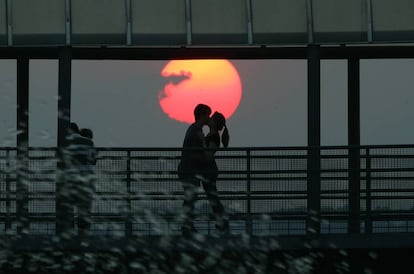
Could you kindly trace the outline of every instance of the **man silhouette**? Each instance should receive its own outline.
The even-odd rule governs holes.
[[[197,189],[200,184],[200,179],[196,178],[203,173],[206,163],[207,156],[205,151],[206,145],[203,132],[203,126],[209,122],[209,117],[211,113],[211,108],[204,104],[198,104],[194,110],[194,114],[195,122],[189,126],[186,132],[183,143],[183,148],[180,162],[178,166],[178,175],[182,182],[184,193],[183,209],[184,213],[184,221],[181,229],[183,234],[183,236],[196,231],[193,225],[195,204],[197,197]]]

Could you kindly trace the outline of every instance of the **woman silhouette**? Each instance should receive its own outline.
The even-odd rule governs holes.
[[[209,121],[208,124],[210,130],[205,139],[208,150],[207,156],[208,158],[205,172],[200,178],[216,219],[216,228],[221,232],[229,232],[229,223],[222,204],[218,197],[218,193],[216,183],[218,176],[219,170],[214,156],[217,148],[219,148],[222,143],[224,147],[228,147],[229,141],[229,133],[226,124],[226,120],[222,113],[214,112]],[[222,130],[221,136],[219,135]]]

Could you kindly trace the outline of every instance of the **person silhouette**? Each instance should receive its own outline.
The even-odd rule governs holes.
[[[78,221],[78,234],[83,237],[89,228],[91,223],[90,218],[90,210],[94,191],[93,172],[93,166],[96,162],[96,152],[93,141],[91,140],[92,134],[92,130],[83,130],[84,134],[89,137],[82,136],[77,124],[72,122],[69,127],[63,148],[61,154],[63,165],[63,178],[61,179],[62,185],[59,195],[62,202],[62,215],[65,232],[68,236],[73,234],[74,222],[74,210],[77,209]]]
[[[196,232],[193,222],[195,217],[194,210],[194,205],[197,199],[197,189],[201,183],[214,213],[216,221],[216,229],[221,233],[229,233],[229,227],[228,217],[225,213],[224,208],[219,198],[216,183],[218,175],[218,168],[214,156],[216,150],[220,147],[221,142],[225,148],[229,143],[229,135],[227,127],[225,125],[225,118],[221,113],[215,112],[210,119],[211,110],[207,105],[196,105],[194,112],[196,122],[191,125],[188,129],[184,139],[182,157],[178,169],[178,175],[183,183],[184,193],[184,200],[183,204],[184,216],[184,222],[181,230],[184,235]],[[208,125],[210,131],[205,138],[202,129],[204,125]],[[219,131],[223,131],[221,137]]]
[[[194,109],[194,114],[195,122],[190,125],[187,130],[183,141],[181,157],[177,170],[178,175],[182,183],[184,192],[183,203],[183,210],[184,218],[181,230],[183,235],[187,235],[196,231],[193,223],[195,216],[195,203],[197,199],[197,189],[200,185],[200,179],[196,178],[196,175],[203,174],[208,156],[205,149],[206,145],[204,137],[203,128],[209,121],[211,112],[211,108],[204,104],[198,104]]]
[[[216,219],[216,227],[219,232],[224,233],[222,232],[229,233],[229,225],[228,218],[225,213],[224,208],[219,198],[216,183],[219,171],[214,155],[222,143],[224,147],[228,147],[230,137],[229,134],[224,115],[218,112],[214,112],[210,119],[208,124],[209,128],[209,132],[205,138],[206,145],[209,149],[207,152],[206,174],[199,176],[195,176],[201,179],[203,187],[211,206]]]
[[[82,199],[79,199],[79,203],[77,205],[79,213],[79,217],[78,226],[80,234],[85,234],[90,228],[92,222],[90,218],[91,210],[92,206],[93,196],[95,192],[95,178],[94,165],[96,165],[97,152],[94,145],[93,138],[93,131],[88,128],[84,128],[80,130],[80,135],[87,140],[82,140],[81,144],[83,145],[83,148],[87,154],[86,158],[82,167],[82,173],[84,178],[83,182],[83,186],[81,194]]]

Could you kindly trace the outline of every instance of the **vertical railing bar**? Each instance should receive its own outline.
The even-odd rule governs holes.
[[[185,5],[185,13],[186,19],[185,17],[186,23],[186,37],[187,45],[192,45],[192,19],[191,4],[191,0],[186,0]]]
[[[66,43],[66,45],[71,45],[71,31],[72,33],[71,26],[71,20],[72,22],[71,13],[71,0],[66,0],[65,3],[65,31],[66,39],[65,37]]]
[[[126,237],[131,237],[132,235],[132,220],[133,216],[132,212],[131,195],[131,150],[127,148],[127,187],[126,185],[127,191],[127,209],[128,211],[126,215],[127,215],[126,227],[126,234],[125,232]]]
[[[249,149],[248,148],[246,152],[247,160],[246,162],[247,166],[247,212],[247,233],[248,235],[252,235],[252,225],[251,206],[251,150]]]
[[[313,20],[313,5],[312,0],[306,0],[306,7],[307,23],[308,41],[309,44],[313,44],[314,42],[314,36],[313,31],[314,33]]]
[[[126,43],[128,46],[132,45],[132,9],[131,0],[125,0],[126,6]]]
[[[11,198],[10,191],[11,193],[10,178],[10,171],[11,173],[10,166],[10,150],[8,149],[6,149],[6,222],[5,227],[6,235],[11,229],[11,216],[10,218],[11,212]]]
[[[367,38],[369,43],[373,42],[373,23],[372,6],[372,0],[366,0],[366,13],[367,19],[366,17],[367,23]]]
[[[365,229],[365,233],[369,234],[372,233],[372,213],[371,206],[372,208],[371,197],[371,164],[370,149],[366,148],[366,177],[366,212]]]
[[[7,44],[8,46],[12,46],[13,44],[13,25],[12,6],[12,0],[7,0],[6,3],[6,7],[7,11],[6,15],[7,33]]]
[[[251,0],[246,0],[247,16],[247,25],[248,43],[249,45],[253,44],[253,31],[252,14],[252,5]]]

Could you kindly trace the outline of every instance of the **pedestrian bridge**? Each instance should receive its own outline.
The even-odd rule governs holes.
[[[310,235],[337,236],[352,234],[380,235],[408,233],[414,233],[414,145],[395,146],[325,147],[311,148],[317,150],[320,164],[319,181],[309,181],[308,158],[310,147],[272,147],[228,148],[217,151],[217,161],[220,171],[217,185],[220,197],[230,217],[231,237],[246,235],[261,237],[272,236],[306,237]],[[181,152],[179,148],[98,148],[99,156],[96,167],[96,193],[91,213],[93,219],[90,235],[114,237],[180,236],[180,215],[183,193],[176,171]],[[32,238],[48,238],[56,234],[56,195],[57,161],[55,148],[29,148],[28,159],[18,159],[16,148],[0,148],[0,235],[14,236],[27,233]],[[200,189],[200,198],[196,206],[199,212],[196,227],[202,235],[215,235],[214,220],[208,202]],[[359,168],[350,168],[351,153],[358,151]],[[349,187],[356,178],[359,186],[356,190]],[[358,223],[359,230],[352,231],[352,223]]]

